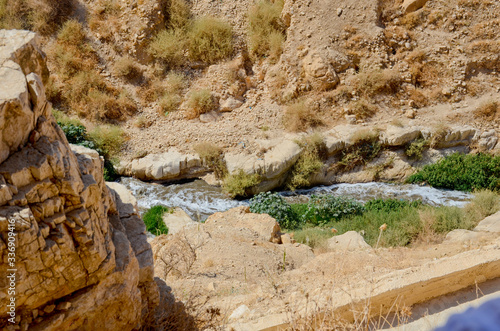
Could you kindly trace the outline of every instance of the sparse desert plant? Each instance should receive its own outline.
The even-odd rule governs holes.
[[[227,174],[227,170],[226,165],[224,159],[224,154],[221,147],[209,142],[203,142],[205,143],[200,143],[193,146],[194,151],[198,154],[202,161],[213,171],[215,176],[219,179],[223,179]]]
[[[233,51],[233,34],[232,27],[228,24],[218,19],[210,17],[202,17],[194,21],[192,27],[188,33],[188,42],[189,56],[191,60],[204,62],[205,63],[214,63],[230,56]]]
[[[148,51],[152,56],[163,61],[167,66],[172,67],[178,66],[184,63],[184,50],[186,47],[186,36],[184,32],[177,30],[171,30],[163,29],[154,37],[149,46]]]
[[[476,225],[482,219],[495,213],[500,210],[500,196],[495,192],[488,190],[479,190],[474,192],[474,197],[469,204],[466,205],[464,209],[465,211],[466,217]]]
[[[120,77],[123,77],[129,80],[138,79],[142,74],[141,69],[133,59],[127,56],[125,56],[117,59],[114,65],[114,74]]]
[[[158,102],[159,106],[160,106],[161,114],[166,115],[170,112],[177,110],[181,102],[181,97],[175,94],[170,94],[166,93],[168,94],[163,95]]]
[[[293,190],[299,187],[306,187],[310,185],[310,176],[318,172],[323,166],[322,160],[325,160],[327,156],[327,149],[322,135],[318,133],[314,133],[296,142],[302,149],[302,152],[298,159],[292,168],[290,177],[287,180],[287,187]]]
[[[360,165],[363,165],[369,162],[379,155],[381,149],[381,145],[379,141],[379,132],[375,130],[358,130],[350,138],[352,145],[342,151],[342,158],[334,167],[339,171],[349,171]]]
[[[238,171],[231,174],[225,176],[223,183],[223,191],[233,198],[238,197],[247,197],[251,195],[250,189],[257,185],[261,182],[261,178],[259,174],[256,173],[250,174],[247,173],[240,169]]]
[[[422,154],[425,149],[429,146],[429,142],[422,138],[420,138],[413,141],[407,145],[405,149],[405,153],[409,158],[413,158],[417,160],[418,160],[422,159],[423,155]]]
[[[346,217],[354,215],[360,215],[364,210],[363,205],[351,199],[330,195],[311,195],[309,202],[307,203],[307,207],[305,211],[301,216],[304,223],[308,223],[312,225],[324,225],[328,223],[338,221]]]
[[[474,111],[475,118],[476,117],[478,117],[487,120],[494,120],[497,116],[497,115],[500,111],[500,103],[494,100],[489,100],[480,104]]]
[[[187,114],[187,118],[190,119],[196,118],[203,114],[211,111],[216,109],[216,104],[213,96],[210,90],[204,89],[200,89],[192,91],[188,94],[187,107],[188,107]]]
[[[369,118],[373,116],[377,111],[377,107],[366,99],[364,98],[363,98],[359,100],[354,102],[350,103],[349,113],[355,115],[358,120]]]
[[[255,57],[270,57],[272,61],[276,61],[281,54],[282,49],[282,45],[285,39],[285,25],[281,18],[281,13],[283,8],[284,2],[281,0],[270,1],[266,0],[262,0],[250,7],[248,14],[249,30],[248,28],[249,46],[251,55]]]
[[[120,126],[114,125],[101,125],[97,126],[89,132],[89,136],[95,143],[97,148],[101,150],[103,155],[105,155],[109,158],[116,158],[119,154],[126,140],[126,136],[123,130]]]
[[[142,217],[148,231],[153,234],[156,235],[164,234],[168,234],[168,229],[163,221],[163,214],[170,212],[170,209],[161,205],[157,205],[150,208],[146,211]]]
[[[188,3],[184,0],[171,0],[169,4],[168,12],[168,16],[167,27],[173,30],[179,31],[186,30],[190,20],[190,9]]]
[[[283,118],[284,127],[291,131],[305,131],[311,127],[315,127],[319,126],[323,124],[322,120],[318,113],[314,110],[303,100],[299,100],[287,106]]]
[[[355,85],[356,89],[363,95],[367,97],[372,97],[376,96],[380,94],[394,94],[398,92],[402,82],[402,80],[398,72],[394,70],[387,69],[383,70],[374,70],[364,71],[359,73],[356,78]]]
[[[48,35],[56,31],[70,16],[74,9],[72,1],[68,0],[30,0],[18,1],[0,0],[0,29],[25,29],[35,31],[44,35]]]
[[[444,140],[450,129],[447,125],[439,124],[434,128],[434,132],[433,132],[429,143],[430,147],[434,148],[438,147],[443,140]]]
[[[72,19],[65,22],[59,31],[57,37],[60,42],[65,44],[78,46],[83,44],[85,39],[85,32],[83,31],[83,27],[81,23],[76,20]]]
[[[166,84],[166,89],[168,93],[171,93],[180,94],[186,86],[186,76],[181,73],[179,73],[171,71],[167,75],[165,80]]]

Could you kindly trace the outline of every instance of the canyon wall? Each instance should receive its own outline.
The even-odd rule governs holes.
[[[96,151],[77,146],[71,146],[51,115],[51,105],[46,101],[44,87],[49,77],[44,54],[40,49],[36,34],[27,31],[0,30],[0,255],[2,259],[0,266],[0,329],[41,330],[131,330],[139,327],[150,311],[158,304],[159,296],[157,287],[153,279],[153,260],[151,248],[146,239],[144,224],[138,215],[132,196],[117,183],[106,184],[103,178],[103,163]],[[13,302],[16,309],[11,309],[7,304]]]

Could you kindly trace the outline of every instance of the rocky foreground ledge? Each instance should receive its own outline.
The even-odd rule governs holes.
[[[139,327],[148,313],[159,303],[159,292],[153,277],[153,258],[151,248],[146,239],[145,227],[124,188],[114,183],[106,184],[103,178],[103,163],[96,151],[76,146],[70,146],[51,114],[51,105],[46,101],[44,87],[48,74],[44,55],[40,48],[35,34],[27,31],[12,31],[0,30],[0,254],[2,261],[0,268],[0,328],[6,330],[131,330]],[[4,291],[12,286],[13,292]],[[6,278],[14,273],[14,278]]]

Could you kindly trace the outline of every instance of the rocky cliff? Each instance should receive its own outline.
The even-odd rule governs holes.
[[[133,198],[123,187],[114,183],[106,184],[103,178],[103,164],[98,154],[92,150],[70,145],[51,114],[51,105],[45,99],[44,83],[49,77],[44,54],[40,50],[36,35],[32,32],[0,30],[0,253],[2,260],[0,267],[0,328],[29,330],[129,330],[140,327],[141,322],[158,301],[158,290],[153,278],[153,261],[151,248],[146,240],[145,227],[137,213]],[[15,313],[6,305],[15,302]],[[15,279],[6,277],[15,273]]]

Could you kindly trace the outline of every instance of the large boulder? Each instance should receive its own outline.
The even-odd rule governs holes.
[[[316,51],[309,51],[306,57],[302,61],[302,65],[306,80],[308,80],[314,88],[324,90],[333,89],[339,82],[339,78],[332,65],[325,56]]]
[[[44,55],[40,52],[33,33],[25,31],[2,31],[0,35],[0,122],[1,129],[0,158],[0,253],[6,262],[10,223],[14,222],[16,255],[15,267],[16,271],[16,318],[9,328],[27,330],[130,330],[138,328],[158,301],[158,290],[153,278],[153,262],[151,249],[146,239],[144,225],[133,205],[128,207],[133,201],[122,188],[121,194],[110,192],[103,178],[103,161],[96,152],[79,146],[73,146],[74,152],[51,114],[51,106],[46,100],[43,84],[46,74]],[[8,310],[5,305],[0,308],[0,328],[7,327]],[[0,293],[0,302],[11,300],[9,294],[4,291]],[[0,265],[0,274],[5,275],[8,265]],[[5,285],[6,277],[2,277],[1,284]]]
[[[500,233],[500,212],[498,212],[494,214],[487,217],[481,221],[479,223],[474,229],[474,231],[492,232],[496,233]]]
[[[208,172],[208,168],[203,166],[201,159],[197,156],[189,154],[182,154],[176,151],[170,151],[160,154],[150,154],[142,158],[126,162],[121,162],[118,168],[118,172],[123,175],[135,177],[142,180],[177,180],[187,178],[193,178],[201,176]]]

